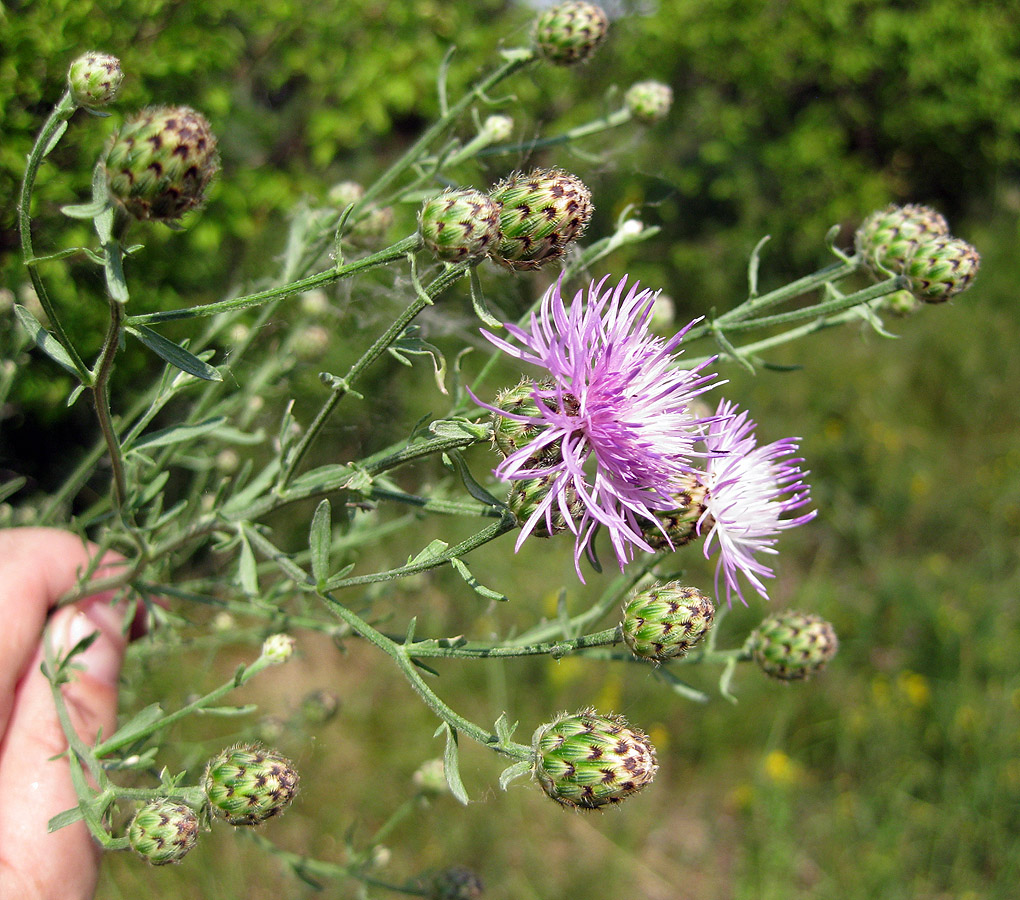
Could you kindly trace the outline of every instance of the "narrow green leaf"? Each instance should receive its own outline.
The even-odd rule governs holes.
[[[355,564],[351,563],[343,567],[326,581],[322,588],[322,593],[327,593],[341,587],[346,577],[355,568]]]
[[[510,743],[513,735],[516,730],[518,724],[516,721],[513,725],[509,725],[509,721],[504,710],[495,722],[495,731],[501,745],[506,745]]]
[[[464,562],[458,558],[454,557],[449,560],[451,565],[468,585],[473,590],[480,595],[488,599],[500,602],[508,602],[509,598],[503,594],[489,588],[480,583],[470,571]]]
[[[67,120],[63,120],[57,128],[46,144],[40,157],[45,158],[53,150],[66,131],[68,126]]]
[[[39,349],[65,369],[73,374],[78,375],[70,357],[64,348],[55,337],[47,331],[28,309],[16,303],[14,309],[16,316],[24,329],[33,340]]]
[[[82,204],[76,204],[61,206],[60,210],[65,216],[76,219],[93,219],[107,210],[110,206],[109,200],[105,199],[98,201],[92,201]]]
[[[257,596],[259,592],[257,566],[254,554],[248,539],[247,532],[242,528],[239,532],[241,548],[238,565],[238,581],[244,593],[250,597]]]
[[[459,772],[459,757],[458,732],[447,724],[446,729],[446,745],[444,753],[444,772],[448,786],[454,797],[460,802],[466,806],[470,801]]]
[[[516,763],[503,770],[499,778],[499,785],[502,790],[506,791],[510,783],[516,779],[528,773],[532,766],[531,762],[525,760]]]
[[[84,385],[78,384],[70,393],[66,401],[66,407],[72,407],[84,390]]]
[[[445,550],[449,548],[449,543],[436,538],[426,547],[421,550],[416,556],[408,558],[407,566],[411,566],[429,562],[440,558]]]
[[[79,821],[84,817],[82,811],[78,806],[64,811],[52,817],[48,822],[47,827],[47,831],[51,833]]]
[[[309,543],[311,554],[312,573],[317,585],[324,585],[329,578],[330,562],[330,552],[332,539],[331,516],[331,506],[328,499],[323,499],[316,509],[311,522]]]
[[[417,617],[415,616],[409,621],[404,641],[405,646],[413,643],[417,622]]]
[[[156,431],[143,437],[124,449],[139,449],[165,446],[194,439],[217,430],[227,420],[222,416],[217,416],[192,425],[181,424]]]
[[[129,293],[123,270],[123,249],[117,241],[111,241],[105,245],[104,268],[108,292],[115,301],[122,304],[128,303]]]
[[[470,495],[475,499],[489,506],[506,509],[506,504],[487,491],[472,475],[461,453],[456,450],[452,450],[447,453],[453,461],[464,485]]]
[[[127,326],[126,330],[140,341],[148,348],[170,364],[195,377],[209,381],[222,381],[222,375],[215,369],[179,345],[162,336],[157,332],[144,326]]]
[[[101,245],[105,248],[112,238],[114,219],[114,207],[110,200],[108,183],[104,166],[101,159],[94,167],[92,181],[92,199],[94,204],[104,204],[104,207],[93,217],[93,224],[99,238]]]
[[[221,717],[235,717],[247,715],[257,711],[259,707],[257,704],[247,704],[240,706],[226,706],[204,707],[196,709],[195,712],[201,715],[207,715]]]
[[[20,476],[13,479],[4,485],[0,485],[0,502],[4,501],[9,497],[18,492],[27,482],[27,477]]]
[[[102,753],[104,747],[123,747],[148,734],[152,733],[152,726],[164,717],[164,712],[162,708],[157,702],[144,708],[96,748],[97,755]]]
[[[700,703],[707,703],[709,699],[708,695],[685,682],[675,675],[666,666],[661,666],[653,670],[656,677],[665,682],[671,687],[674,692],[690,700]]]
[[[476,314],[482,322],[490,327],[497,328],[503,328],[503,322],[494,316],[489,310],[486,304],[479,279],[475,269],[472,269],[470,275],[471,298],[473,307]]]

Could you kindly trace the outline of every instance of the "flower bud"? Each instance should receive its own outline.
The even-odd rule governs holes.
[[[493,258],[514,269],[536,269],[563,255],[567,246],[585,231],[593,210],[590,191],[578,177],[557,169],[536,169],[527,174],[515,173],[497,184],[489,194],[500,207],[500,239],[492,252]]]
[[[688,474],[681,479],[682,490],[673,495],[677,503],[676,509],[657,512],[656,519],[661,526],[661,530],[650,523],[642,524],[642,535],[653,550],[677,549],[695,540],[698,536],[698,524],[700,520],[702,532],[710,528],[714,520],[709,516],[702,520],[706,510],[707,488],[694,474]]]
[[[167,798],[157,798],[148,802],[137,811],[128,828],[128,838],[131,848],[152,865],[164,865],[178,862],[195,846],[198,837],[199,821],[197,814],[189,806]]]
[[[500,143],[509,139],[512,134],[514,124],[513,120],[510,116],[501,114],[494,114],[486,118],[481,130],[486,136],[491,143]]]
[[[906,317],[918,311],[924,305],[908,290],[899,290],[881,298],[881,309],[897,317]]]
[[[540,55],[552,63],[560,65],[571,65],[587,60],[606,37],[609,26],[608,18],[601,8],[590,3],[570,0],[544,12],[535,20],[534,41]]]
[[[77,106],[89,108],[99,108],[107,105],[115,99],[123,79],[123,74],[119,59],[111,55],[97,52],[88,52],[74,60],[69,68],[68,81],[72,99]]]
[[[685,655],[708,631],[713,623],[715,608],[712,600],[696,588],[681,586],[679,582],[673,581],[639,592],[626,604],[622,625],[624,641],[635,656],[659,662]]]
[[[219,167],[215,138],[205,117],[188,106],[147,108],[127,120],[111,141],[104,162],[111,195],[135,217],[142,220],[173,221],[204,203],[206,190]]]
[[[445,768],[444,761],[438,757],[425,762],[415,771],[412,777],[412,784],[424,795],[430,797],[436,797],[449,792],[448,784],[445,774]]]
[[[322,725],[332,720],[338,713],[340,706],[340,701],[336,694],[323,689],[318,689],[310,692],[302,699],[300,710],[302,719],[307,723],[313,725]]]
[[[745,646],[763,671],[771,677],[786,681],[804,679],[822,670],[838,651],[838,641],[833,627],[817,615],[786,611],[766,618],[750,636]]]
[[[296,642],[292,636],[282,633],[277,633],[266,638],[262,646],[261,656],[273,664],[280,664],[286,662],[293,654]]]
[[[440,259],[452,262],[480,259],[499,241],[500,211],[498,204],[487,195],[477,190],[466,189],[454,191],[448,191],[427,201],[419,212],[419,231],[426,247]]]
[[[909,289],[914,296],[926,303],[941,303],[966,289],[978,271],[980,263],[980,255],[972,245],[960,239],[947,236],[942,236],[916,245],[912,255],[907,260],[903,272],[910,280]]]
[[[526,422],[521,422],[503,415],[492,413],[492,445],[505,459],[530,442],[540,433],[540,427]],[[502,390],[497,394],[493,406],[513,416],[538,416],[538,407],[533,395],[536,386],[530,379],[524,378],[516,386]],[[551,381],[543,381],[537,385],[538,390],[552,389],[553,385]],[[553,446],[549,451],[550,456],[555,457],[559,451]]]
[[[892,205],[869,216],[861,225],[855,235],[855,249],[864,259],[871,270],[882,278],[890,272],[901,274],[908,258],[912,255],[917,244],[949,233],[948,224],[943,216],[931,208],[916,203],[901,207]]]
[[[522,527],[529,521],[553,487],[555,480],[553,474],[536,478],[514,480],[506,502]],[[567,530],[569,526],[565,514],[555,499],[544,514],[539,516],[532,528],[530,534],[536,537],[547,538]],[[578,521],[584,513],[584,505],[580,500],[572,483],[567,483],[558,492],[567,504],[567,512],[573,521]],[[535,460],[535,465],[542,465],[542,460]]]
[[[646,735],[629,727],[622,717],[600,715],[590,708],[573,715],[564,714],[551,723],[540,727],[532,738],[535,755],[534,774],[545,793],[564,806],[585,809],[593,809],[620,802],[641,789],[652,780],[657,769],[654,749]]]
[[[667,115],[671,107],[673,99],[673,91],[668,85],[654,80],[635,83],[626,93],[624,99],[625,107],[637,121],[647,124],[652,124],[661,120]]]
[[[238,745],[223,751],[207,763],[202,785],[214,815],[223,818],[232,825],[257,825],[280,812],[290,804],[297,792],[299,777],[291,762],[277,752],[257,745]]]
[[[420,886],[428,900],[478,900],[483,894],[484,890],[482,881],[476,873],[466,867],[456,866],[441,871],[420,880]]]
[[[365,193],[364,189],[358,182],[347,180],[335,184],[327,191],[327,199],[340,210],[346,209],[347,207],[360,201]]]

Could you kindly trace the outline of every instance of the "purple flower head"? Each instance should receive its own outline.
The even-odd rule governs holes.
[[[776,554],[775,544],[780,531],[807,522],[816,515],[816,510],[786,519],[783,515],[809,504],[809,487],[802,479],[807,473],[798,466],[804,460],[793,456],[799,449],[798,438],[787,438],[759,447],[754,434],[756,425],[746,412],[737,412],[734,404],[722,400],[714,418],[709,421],[704,441],[707,453],[706,471],[701,474],[707,489],[706,510],[699,525],[699,532],[707,527],[704,551],[707,559],[718,544],[719,556],[716,573],[716,593],[718,597],[720,575],[724,579],[728,603],[734,592],[746,603],[736,574],[740,571],[763,598],[769,599],[761,578],[774,576],[773,571],[756,558],[756,554]]]
[[[714,386],[715,376],[699,374],[706,362],[690,370],[677,367],[678,345],[693,322],[670,339],[662,339],[649,331],[648,323],[655,294],[635,284],[626,290],[626,276],[614,287],[603,288],[608,276],[577,294],[567,309],[557,283],[544,294],[537,312],[531,315],[529,331],[507,323],[506,330],[521,346],[484,331],[484,336],[507,354],[546,371],[531,389],[538,411],[533,415],[508,413],[487,404],[481,404],[508,418],[537,427],[538,436],[505,459],[494,471],[503,481],[549,477],[549,492],[524,524],[516,549],[541,520],[548,521],[555,507],[575,535],[575,563],[580,578],[579,557],[590,548],[596,528],[605,527],[621,567],[632,557],[634,547],[651,550],[641,533],[641,519],[655,523],[654,512],[673,508],[680,478],[693,470],[690,460],[708,421],[698,419],[688,406],[693,398]],[[578,519],[570,513],[583,508]]]

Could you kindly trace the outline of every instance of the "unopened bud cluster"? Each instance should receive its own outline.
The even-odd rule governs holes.
[[[832,625],[815,615],[789,611],[767,617],[750,636],[745,646],[759,666],[769,676],[783,681],[802,680],[822,670],[838,651],[838,640]]]
[[[474,871],[466,867],[460,866],[453,866],[421,879],[419,884],[424,896],[432,900],[477,900],[484,895],[484,887],[482,881]]]
[[[535,23],[534,42],[539,55],[550,62],[560,65],[571,65],[585,61],[590,58],[608,33],[609,23],[605,12],[593,3],[569,1],[552,8],[539,16]]]
[[[657,662],[661,662],[683,656],[707,634],[714,620],[715,608],[712,600],[696,588],[682,585],[674,580],[637,593],[626,605],[621,625],[624,641],[635,656]]]
[[[195,811],[186,805],[167,798],[156,798],[148,802],[137,811],[128,828],[128,840],[132,849],[152,865],[164,865],[178,862],[196,845],[199,828],[199,820]]]
[[[419,230],[423,243],[441,260],[453,262],[479,260],[487,256],[513,269],[533,270],[563,256],[565,249],[585,231],[593,210],[590,191],[578,177],[558,169],[539,168],[527,173],[514,173],[493,186],[487,195],[472,189],[450,191],[426,202],[419,215]]]
[[[535,755],[534,774],[546,794],[564,806],[582,809],[595,809],[620,802],[640,790],[652,780],[657,770],[655,751],[647,736],[642,732],[629,726],[622,717],[600,714],[591,708],[572,715],[564,714],[551,723],[540,727],[532,738]]]
[[[652,124],[661,120],[667,115],[671,107],[673,99],[673,91],[668,85],[654,80],[635,83],[624,95],[624,105],[635,120],[647,124]]]
[[[111,55],[92,51],[84,54],[73,61],[68,72],[68,84],[72,99],[76,105],[91,109],[100,108],[109,104],[115,99],[124,78],[119,59]]]
[[[908,290],[916,299],[928,303],[940,303],[965,290],[976,275],[980,264],[980,257],[976,249],[966,242],[951,235],[945,218],[933,209],[916,203],[901,207],[893,205],[871,215],[862,223],[855,236],[855,250],[879,278],[891,273],[904,276],[909,280]]]
[[[297,792],[299,776],[292,763],[278,752],[256,745],[239,745],[225,750],[208,762],[202,782],[202,786],[214,815],[222,818],[232,825],[257,825],[278,814],[290,804]]]
[[[111,141],[105,157],[104,164],[111,196],[136,218],[172,222],[204,203],[207,189],[219,167],[216,139],[205,117],[187,106],[147,108],[127,119]]]

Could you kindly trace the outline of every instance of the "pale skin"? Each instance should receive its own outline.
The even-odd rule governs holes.
[[[118,681],[126,643],[122,611],[110,604],[110,595],[97,595],[55,611],[56,599],[73,587],[95,550],[70,533],[45,528],[22,528],[0,531],[0,896],[30,900],[88,900],[94,896],[101,853],[82,821],[49,834],[46,823],[53,816],[78,804],[66,757],[52,759],[67,749],[67,742],[58,721],[50,685],[41,672],[44,628],[52,646],[65,650],[96,630],[100,637],[76,660],[85,670],[61,689],[77,733],[87,742],[93,742],[99,729],[107,736],[115,731]]]

